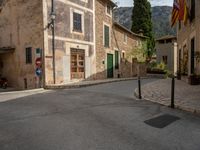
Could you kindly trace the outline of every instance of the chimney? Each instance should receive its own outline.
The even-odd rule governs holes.
[[[141,28],[139,31],[139,35],[143,36],[144,34],[144,32]]]

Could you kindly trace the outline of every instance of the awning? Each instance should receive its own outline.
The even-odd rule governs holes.
[[[14,52],[15,48],[13,47],[0,47],[0,54],[9,53]]]

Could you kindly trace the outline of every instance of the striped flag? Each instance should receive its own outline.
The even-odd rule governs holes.
[[[174,0],[172,13],[171,22],[171,27],[173,27],[175,25],[179,18],[179,14],[180,6],[178,0]]]
[[[179,19],[180,21],[184,20],[185,12],[185,0],[179,0],[179,8],[180,6],[179,13]]]

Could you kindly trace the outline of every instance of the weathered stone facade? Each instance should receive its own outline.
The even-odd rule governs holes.
[[[198,58],[199,56],[200,58],[199,52],[200,54],[200,2],[199,0],[195,0],[195,4],[194,9],[195,13],[195,17],[192,21],[189,17],[186,25],[182,22],[180,25],[180,22],[177,26],[177,31],[178,31],[177,35],[178,49],[179,53],[178,54],[179,58],[178,65],[179,70],[186,75],[189,76],[192,74],[200,74],[200,62]],[[187,4],[189,8],[189,10],[192,10],[191,1],[192,0],[189,0]],[[194,56],[192,53],[192,40],[194,40]]]
[[[108,71],[107,64],[108,59],[107,57],[110,53],[113,57],[113,76],[114,78],[121,77],[129,77],[136,76],[137,74],[137,65],[134,63],[132,58],[128,57],[128,53],[136,48],[137,48],[138,44],[147,39],[146,38],[146,37],[135,34],[123,27],[113,21],[112,14],[110,15],[107,14],[107,7],[109,4],[111,8],[115,7],[115,4],[111,2],[113,1],[107,0],[97,0],[95,4],[95,8],[96,28],[96,65],[97,73],[96,78],[99,79],[103,79],[107,78]],[[110,27],[110,46],[105,48],[104,44],[104,25],[106,25]],[[119,67],[115,68],[115,51],[118,51],[119,57]],[[124,40],[124,36],[126,36],[127,40],[125,43]]]
[[[95,24],[96,32],[95,30],[96,34],[96,79],[103,79],[107,78],[106,63],[107,65],[106,58],[107,58],[106,54],[110,52],[113,53],[112,43],[110,41],[110,47],[108,48],[106,48],[105,49],[103,40],[104,36],[104,25],[108,25],[110,28],[110,33],[112,33],[112,27],[113,25],[112,16],[107,15],[106,12],[107,3],[108,3],[113,7],[110,3],[110,1],[102,0],[96,0],[95,5],[95,18],[96,26]],[[111,37],[109,38],[113,39],[112,34],[110,34]]]
[[[67,1],[60,0],[56,0],[55,3],[56,20],[55,21],[55,36],[56,42],[55,40],[56,70],[56,84],[65,84],[69,82],[73,81],[71,74],[71,49],[80,49],[85,51],[85,75],[84,79],[91,79],[94,73],[95,69],[94,63],[95,65],[95,53],[94,44],[95,46],[94,37],[94,12],[93,7],[94,9],[94,4],[93,0],[86,2],[78,0],[65,0]],[[44,58],[45,62],[45,84],[52,84],[53,80],[52,51],[52,40],[51,31],[50,29],[47,31],[45,31],[45,43],[49,43],[45,45],[45,54]],[[82,33],[78,33],[73,31],[73,12],[77,12],[82,15],[82,19],[83,29]],[[47,25],[47,21],[51,19],[47,17],[51,10],[51,1],[49,0],[44,2],[44,17],[44,21]]]
[[[0,54],[1,70],[2,75],[8,79],[9,85],[11,85],[18,89],[31,88],[37,88],[38,84],[38,80],[35,75],[35,66],[34,61],[36,57],[36,49],[43,49],[43,27],[42,4],[41,0],[28,1],[20,0],[5,0],[1,3],[0,16],[0,47],[10,47],[15,48],[14,52]],[[26,64],[25,50],[28,46],[32,48],[32,63]]]
[[[117,23],[114,23],[113,28],[113,37],[112,41],[113,45],[113,49],[114,51],[118,51],[120,55],[119,69],[115,69],[115,77],[118,77],[118,74],[120,74],[120,77],[132,77],[137,75],[138,73],[138,69],[137,60],[134,59],[132,55],[131,57],[131,52],[138,48],[138,47],[142,46],[142,44],[146,39],[147,38],[141,35],[135,34]]]
[[[108,54],[111,54],[111,65],[114,78],[121,77],[131,77],[137,74],[131,58],[127,58],[126,55],[129,51],[135,48],[140,41],[145,40],[144,36],[137,35],[117,24],[113,22],[112,13],[112,8],[116,6],[112,1],[108,0],[55,0],[55,11],[56,15],[55,24],[55,64],[56,84],[66,84],[70,82],[76,82],[82,80],[91,80],[108,78]],[[0,74],[8,78],[10,85],[19,89],[27,89],[39,87],[38,83],[42,81],[44,86],[53,84],[53,64],[52,41],[52,33],[51,26],[48,26],[51,20],[50,16],[51,10],[51,0],[36,0],[32,1],[16,0],[6,0],[1,1],[0,14]],[[42,56],[42,70],[43,74],[42,78],[37,77],[35,73],[36,68],[35,59]],[[109,47],[105,48],[104,37],[104,25],[109,26]],[[31,48],[31,59],[28,64],[27,61],[26,48]],[[118,51],[119,67],[115,69],[115,52]],[[72,70],[74,70],[74,64],[76,65],[81,74],[72,74]],[[9,53],[1,53],[3,47],[14,50]],[[81,32],[74,30],[75,24],[81,28]],[[124,44],[124,34],[127,35],[127,42]],[[42,50],[42,54],[39,55],[36,53],[38,49]],[[73,21],[73,19],[81,18],[78,23]],[[75,75],[79,75],[77,79]],[[74,61],[74,57],[77,59]]]

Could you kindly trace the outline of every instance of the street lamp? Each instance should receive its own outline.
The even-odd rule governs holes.
[[[54,9],[54,0],[51,1],[52,4],[50,18],[51,18],[51,22],[50,25],[51,23],[52,35],[52,48],[53,62],[53,83],[56,84],[56,78],[55,63],[55,23],[56,15]]]
[[[50,16],[52,21],[53,19],[55,22],[56,16],[55,12],[51,12]]]

